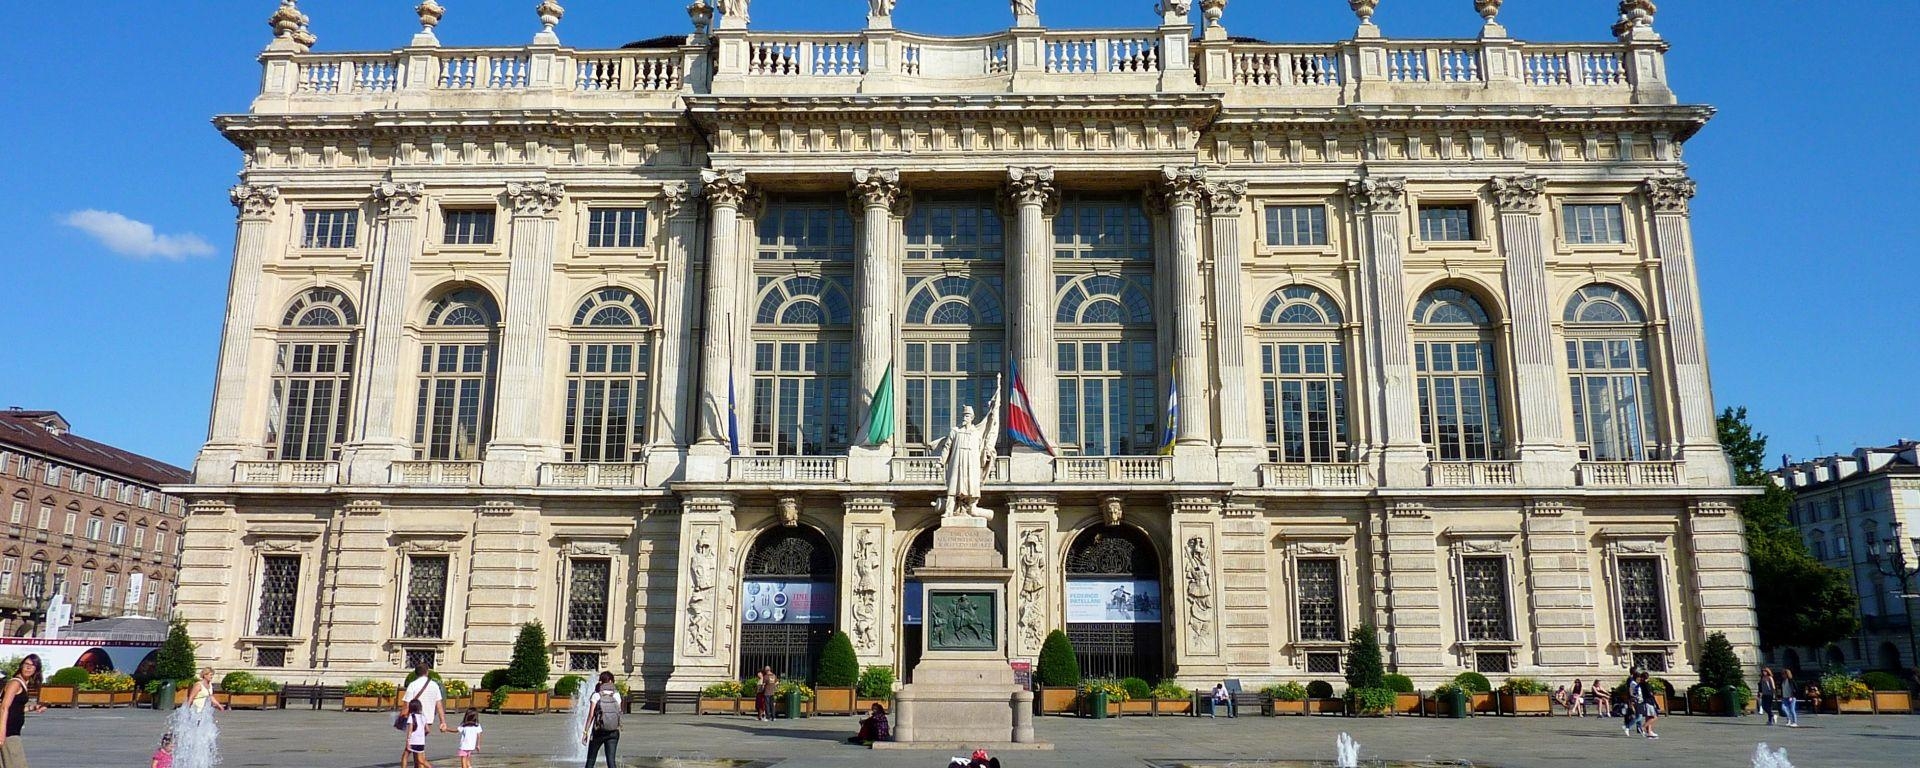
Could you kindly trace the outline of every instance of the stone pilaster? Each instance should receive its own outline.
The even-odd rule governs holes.
[[[857,324],[858,343],[854,346],[855,435],[849,470],[855,482],[885,482],[888,478],[886,463],[892,452],[892,442],[871,446],[863,445],[871,406],[891,366],[899,330],[896,308],[896,278],[899,268],[892,246],[895,213],[906,200],[906,192],[900,183],[898,169],[855,169],[851,194],[860,222],[858,261]],[[888,417],[898,421],[898,409]]]
[[[1017,494],[1008,499],[1007,518],[1009,550],[1008,566],[1014,570],[1009,624],[1012,636],[1008,647],[1013,658],[1037,660],[1046,636],[1052,629],[1064,627],[1064,618],[1054,611],[1061,601],[1059,589],[1063,564],[1059,562],[1054,543],[1057,537],[1058,502],[1056,497],[1046,494]]]
[[[478,507],[474,527],[470,585],[466,591],[465,629],[462,662],[481,668],[504,666],[511,658],[512,646],[521,624],[540,618],[537,610],[543,550],[547,542],[542,536],[537,512],[506,501],[487,501]]]
[[[1241,220],[1247,187],[1245,180],[1219,180],[1208,186],[1212,280],[1213,340],[1218,374],[1217,399],[1219,434],[1219,480],[1248,485],[1255,483],[1254,472],[1265,457],[1252,431],[1253,417],[1249,407],[1246,362],[1246,334],[1242,290]]]
[[[261,454],[257,429],[249,430],[246,424],[249,358],[252,347],[272,217],[280,196],[278,186],[241,184],[229,189],[230,199],[239,212],[225,323],[222,335],[209,438],[196,460],[195,477],[198,483],[224,483],[232,481],[235,462]]]
[[[1016,362],[1033,417],[1050,442],[1059,438],[1053,324],[1053,280],[1051,234],[1047,224],[1048,206],[1058,203],[1052,167],[1016,167],[1008,169],[1008,195],[1015,208],[1015,244],[1009,265],[1010,304],[1014,309],[1011,359]],[[1015,481],[1044,481],[1052,479],[1044,458],[1018,443],[1013,449],[1013,469]]]
[[[1222,661],[1232,669],[1262,670],[1271,666],[1278,644],[1276,640],[1284,636],[1273,623],[1273,592],[1269,576],[1275,564],[1270,560],[1271,546],[1268,524],[1258,503],[1250,499],[1229,497],[1223,512],[1218,535],[1219,608],[1222,618]]]
[[[1654,214],[1654,228],[1666,316],[1671,372],[1677,396],[1679,434],[1674,437],[1690,483],[1724,485],[1731,483],[1731,472],[1718,440],[1705,352],[1705,340],[1690,230],[1690,201],[1696,190],[1696,183],[1688,177],[1658,177],[1647,180],[1647,195]]]
[[[1510,428],[1520,467],[1522,484],[1532,486],[1569,486],[1576,457],[1565,441],[1561,413],[1564,385],[1556,367],[1545,251],[1540,220],[1545,183],[1541,177],[1522,175],[1494,179],[1491,188],[1499,214],[1501,247],[1505,257],[1505,272],[1511,325],[1517,412]]]
[[[728,493],[699,493],[683,498],[679,531],[680,558],[675,601],[676,620],[673,638],[673,671],[667,683],[670,690],[697,690],[713,682],[735,679],[737,590],[739,575],[733,546],[736,499]]]
[[[1442,577],[1437,546],[1435,521],[1424,504],[1417,502],[1393,501],[1384,508],[1385,549],[1384,574],[1378,577],[1384,584],[1385,632],[1393,663],[1402,669],[1433,669],[1445,664],[1443,649],[1444,637],[1440,597]]]
[[[1543,668],[1588,668],[1596,663],[1595,650],[1599,641],[1596,626],[1595,593],[1587,523],[1581,508],[1560,500],[1539,500],[1526,505],[1523,526],[1527,602],[1532,630],[1533,664]]]
[[[666,265],[657,311],[661,328],[666,329],[657,340],[661,364],[654,374],[659,382],[656,388],[657,403],[649,432],[649,484],[664,482],[677,467],[664,466],[663,458],[676,455],[694,439],[687,421],[686,399],[694,384],[691,378],[696,369],[694,351],[698,345],[692,334],[695,318],[690,312],[698,300],[698,288],[693,278],[691,258],[697,249],[698,223],[697,207],[689,205],[690,188],[685,181],[670,181],[663,184],[659,200],[660,211],[665,223],[664,257]],[[663,464],[658,470],[652,465]]]
[[[393,633],[389,631],[395,611],[393,586],[401,576],[395,572],[389,509],[375,500],[352,500],[335,513],[329,544],[323,554],[321,581],[326,591],[320,598],[319,620],[316,629],[320,642],[316,643],[317,667],[361,669],[377,665],[386,667],[389,661],[376,655]]]
[[[250,602],[255,597],[235,588],[248,582],[248,555],[241,547],[241,525],[233,505],[223,501],[195,501],[188,504],[174,605],[174,615],[186,621],[191,638],[196,645],[196,659],[203,665],[232,664],[237,658],[234,639],[252,633],[246,625]]]
[[[890,494],[859,494],[846,497],[844,504],[844,523],[842,527],[841,566],[840,624],[849,635],[862,665],[890,665],[897,656],[894,595],[896,591],[888,543],[893,532],[895,501]]]
[[[373,186],[372,195],[377,214],[371,243],[372,263],[363,315],[366,325],[361,361],[354,384],[349,441],[343,446],[342,461],[346,482],[363,485],[388,483],[390,462],[409,456],[409,441],[400,431],[396,416],[407,362],[403,350],[408,313],[411,258],[420,247],[419,222],[425,191],[420,183],[382,182]]]
[[[1687,661],[1697,664],[1699,651],[1708,635],[1716,631],[1725,633],[1744,665],[1751,667],[1759,663],[1757,621],[1742,522],[1734,502],[1725,498],[1693,501],[1687,512],[1685,545],[1693,582],[1690,587],[1694,613],[1690,623],[1696,634],[1688,640],[1696,657]]]
[[[540,463],[560,460],[559,443],[543,436],[544,398],[549,296],[555,257],[556,217],[565,199],[565,186],[557,181],[508,182],[506,193],[512,212],[509,239],[509,269],[493,434],[485,454],[486,468],[483,477],[489,485],[533,485]]]
[[[1220,529],[1223,523],[1220,497],[1207,494],[1174,494],[1170,497],[1173,571],[1176,583],[1170,591],[1174,598],[1168,616],[1177,617],[1173,637],[1175,676],[1192,683],[1225,677],[1228,668],[1221,646],[1223,608],[1220,581]]]
[[[1365,214],[1367,246],[1363,253],[1362,274],[1370,295],[1364,313],[1376,383],[1367,394],[1372,408],[1372,444],[1381,447],[1380,456],[1371,458],[1381,469],[1381,484],[1394,487],[1423,486],[1426,456],[1420,435],[1409,329],[1411,314],[1404,284],[1404,246],[1405,178],[1370,177],[1350,182],[1349,189],[1356,212]]]
[[[1162,188],[1166,195],[1171,234],[1169,260],[1173,302],[1175,385],[1177,389],[1178,422],[1175,431],[1177,461],[1183,452],[1197,456],[1205,454],[1203,463],[1209,470],[1215,466],[1211,450],[1212,430],[1209,368],[1205,345],[1204,328],[1207,314],[1202,289],[1197,223],[1198,208],[1206,198],[1207,189],[1205,169],[1201,167],[1168,167],[1162,169]]]
[[[739,292],[748,289],[743,280],[745,260],[737,239],[741,209],[756,194],[740,170],[702,170],[703,191],[709,206],[709,215],[700,388],[696,395],[699,405],[698,440],[690,453],[687,479],[723,480],[726,476],[726,459],[732,451],[728,443],[729,389],[735,374],[737,325],[747,319],[733,316]]]

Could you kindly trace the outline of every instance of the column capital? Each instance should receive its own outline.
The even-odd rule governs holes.
[[[1183,206],[1196,207],[1205,199],[1207,192],[1207,169],[1203,166],[1162,166],[1159,185],[1170,206]]]
[[[891,494],[850,494],[844,497],[843,506],[846,513],[850,515],[889,515],[893,513],[897,506],[896,498]]]
[[[228,514],[237,511],[235,505],[223,500],[211,499],[191,501],[187,506],[186,511],[189,518],[196,516],[212,516]]]
[[[701,194],[707,198],[710,206],[739,208],[748,204],[759,193],[748,180],[744,171],[737,169],[702,169],[701,174]]]
[[[1042,514],[1054,512],[1058,507],[1058,497],[1052,494],[1028,493],[1009,494],[1007,503],[1009,514],[1021,513],[1036,514]]]
[[[509,182],[506,187],[506,192],[514,217],[543,217],[551,215],[557,211],[565,196],[565,186],[562,182],[541,180],[529,182]]]
[[[906,191],[900,180],[900,170],[892,168],[861,168],[853,170],[853,182],[850,195],[862,209],[874,209],[897,210],[906,200]]]
[[[1401,501],[1388,504],[1387,509],[1389,517],[1396,518],[1430,518],[1430,513],[1425,503],[1412,501]]]
[[[685,204],[692,195],[691,187],[687,182],[675,180],[663,182],[660,194],[665,216],[670,219],[679,216],[685,208]]]
[[[1054,184],[1054,169],[1050,166],[1035,166],[1031,167],[1008,167],[1007,195],[1014,203],[1019,205],[1030,204],[1045,205],[1057,201],[1058,194]]]
[[[373,184],[370,191],[376,205],[377,215],[383,217],[393,217],[410,216],[417,212],[425,194],[424,184],[417,182],[396,182],[388,180]]]
[[[1209,214],[1219,217],[1239,216],[1242,212],[1245,198],[1247,194],[1248,184],[1245,179],[1227,179],[1208,183],[1206,190]]]
[[[1396,214],[1404,210],[1407,179],[1403,177],[1368,177],[1348,182],[1348,191],[1357,210],[1374,214]]]
[[[1211,514],[1219,510],[1223,504],[1220,494],[1205,493],[1175,492],[1169,495],[1169,506],[1174,514],[1191,514],[1204,515]]]
[[[1734,513],[1737,509],[1737,505],[1730,500],[1718,499],[1699,500],[1692,505],[1690,510],[1695,517],[1725,517]]]
[[[1490,186],[1498,211],[1504,214],[1538,214],[1541,210],[1541,203],[1546,183],[1542,177],[1534,175],[1516,175],[1505,177],[1497,177],[1492,180]]]
[[[270,216],[273,208],[280,198],[280,189],[273,185],[262,185],[240,184],[229,189],[230,200],[237,209],[242,220],[263,220]]]
[[[1674,176],[1672,177],[1653,177],[1646,180],[1646,190],[1648,197],[1657,213],[1688,215],[1690,211],[1690,201],[1697,193],[1697,183],[1688,176]]]
[[[737,504],[737,496],[729,492],[693,492],[684,496],[681,503],[681,512],[682,516],[707,515],[721,515],[733,513]]]

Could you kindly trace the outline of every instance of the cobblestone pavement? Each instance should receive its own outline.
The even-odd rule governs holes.
[[[1335,717],[1222,719],[1141,717],[1098,721],[1048,717],[1038,722],[1039,737],[1056,745],[1055,751],[1002,754],[1007,768],[1060,766],[1145,767],[1151,763],[1257,767],[1260,760],[1332,760],[1335,737],[1345,730],[1360,742],[1362,759],[1414,760],[1445,759],[1501,768],[1663,765],[1745,768],[1757,741],[1784,748],[1799,768],[1893,767],[1920,764],[1920,716],[1827,716],[1805,717],[1801,729],[1767,728],[1759,718],[1662,717],[1659,741],[1623,736],[1615,720],[1551,718],[1478,718],[1460,721],[1422,718],[1363,719]],[[701,767],[701,759],[734,758],[777,762],[779,768],[858,766],[931,768],[945,764],[944,753],[865,750],[840,741],[855,729],[854,718],[834,717],[767,724],[736,716],[647,715],[627,716],[620,750],[623,768],[665,768],[658,757],[681,758],[664,764]],[[402,739],[382,714],[290,710],[220,714],[226,768],[368,768],[397,765]],[[56,710],[27,718],[25,747],[34,768],[144,767],[164,724],[164,714],[142,709]],[[565,716],[484,716],[486,738],[475,768],[557,768]],[[458,768],[452,736],[434,735],[429,754],[436,768]]]

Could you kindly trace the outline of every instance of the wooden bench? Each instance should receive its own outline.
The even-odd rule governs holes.
[[[281,708],[285,708],[288,702],[296,699],[308,702],[313,710],[320,710],[327,701],[344,701],[346,690],[344,686],[331,686],[312,684],[286,684],[282,690],[280,700]]]
[[[673,707],[684,706],[690,712],[697,711],[700,694],[694,691],[649,691],[637,697],[630,697],[629,702],[635,699],[641,700],[643,709],[652,709],[666,715]]]

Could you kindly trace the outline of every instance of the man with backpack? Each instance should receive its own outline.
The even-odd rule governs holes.
[[[592,768],[597,754],[604,749],[606,768],[613,768],[617,765],[616,752],[619,739],[622,703],[612,672],[601,672],[595,689],[588,700],[586,726],[581,738],[588,748],[585,768]]]

